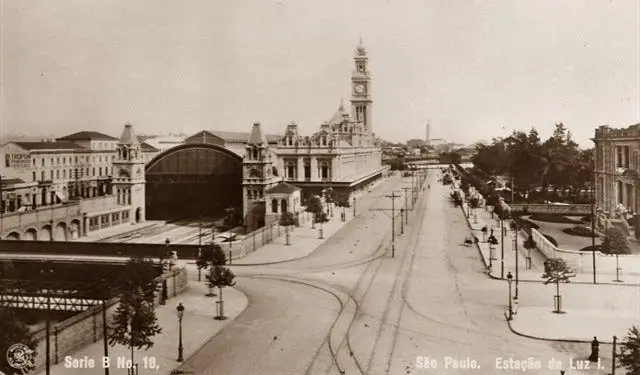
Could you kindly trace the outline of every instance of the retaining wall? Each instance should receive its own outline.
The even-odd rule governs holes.
[[[592,272],[593,258],[592,252],[563,249],[556,247],[539,232],[535,229],[531,229],[531,233],[533,238],[536,243],[536,247],[548,258],[553,258],[558,257],[563,259],[578,272]],[[616,257],[613,255],[608,255],[598,251],[596,253],[596,268],[598,273],[611,274],[616,275]],[[622,269],[621,274],[640,274],[640,255],[632,255],[619,255],[619,264]]]
[[[521,212],[526,211],[531,214],[537,213],[556,214],[574,216],[583,215],[587,215],[591,214],[591,205],[589,204],[553,205],[555,204],[528,204],[518,203],[514,204],[512,202],[509,206],[513,212]]]
[[[90,344],[95,343],[103,338],[103,328],[102,305],[98,305],[75,315],[69,319],[51,325],[50,332],[50,359],[52,364],[63,362],[65,356],[70,355]],[[166,281],[168,299],[176,296],[186,289],[188,281],[186,268],[174,268],[174,269],[157,278],[159,287]],[[37,343],[36,369],[34,373],[43,370],[46,364],[46,327],[34,333],[34,337]],[[107,318],[108,326],[112,322],[114,314],[118,305],[118,298],[116,297],[107,302]],[[155,306],[160,304],[162,290],[161,287],[156,294]]]

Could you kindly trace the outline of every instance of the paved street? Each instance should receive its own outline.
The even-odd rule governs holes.
[[[448,200],[448,189],[437,184],[435,173],[429,179],[430,188],[409,218],[410,226],[405,234],[397,238],[395,259],[389,253],[390,220],[384,211],[364,211],[306,258],[280,264],[260,266],[232,266],[238,276],[238,287],[251,301],[247,310],[185,363],[179,370],[196,374],[317,374],[354,374],[471,373],[466,367],[477,366],[477,374],[519,373],[523,370],[495,365],[499,358],[521,361],[531,358],[540,361],[540,369],[528,369],[526,373],[541,374],[559,373],[559,369],[550,370],[547,363],[553,358],[563,361],[562,369],[569,369],[569,359],[585,359],[589,353],[589,344],[551,342],[528,339],[512,334],[503,315],[507,302],[507,290],[504,282],[488,278],[476,248],[462,246],[462,240],[469,229],[459,208],[452,207]],[[389,199],[380,199],[388,190],[400,188],[396,179],[390,179],[372,193],[365,204],[372,208],[390,207]],[[551,290],[521,286],[521,299],[530,298],[541,306],[550,303]],[[610,346],[601,345],[602,366],[609,366]],[[578,371],[572,370],[566,373],[606,373],[602,370]],[[435,359],[436,369],[424,369],[433,362],[425,358]]]

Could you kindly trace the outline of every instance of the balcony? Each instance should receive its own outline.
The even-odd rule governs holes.
[[[81,217],[80,205],[76,202],[64,203],[66,204],[47,206],[42,206],[30,211],[5,213],[0,219],[1,227],[2,232],[9,232],[18,228],[25,229],[28,227],[40,227],[51,222],[59,221],[71,217]]]

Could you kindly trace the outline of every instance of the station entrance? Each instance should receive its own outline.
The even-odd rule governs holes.
[[[209,144],[185,144],[170,149],[160,154],[148,163],[146,170],[146,219],[151,220],[164,220],[197,219],[201,217],[221,217],[232,211],[242,210],[242,157],[223,147]]]

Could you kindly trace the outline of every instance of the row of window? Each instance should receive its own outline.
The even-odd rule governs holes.
[[[616,168],[629,168],[630,164],[630,147],[628,146],[617,146],[616,149]]]
[[[109,214],[104,214],[97,216],[89,218],[89,231],[93,231],[122,223],[128,222],[129,218],[129,212],[127,211],[118,212]]]
[[[96,157],[95,155],[91,156],[75,156],[72,158],[71,156],[67,157],[50,157],[48,165],[51,166],[67,165],[71,165],[73,160],[74,164],[82,163],[86,162],[89,163],[106,163],[110,161],[113,162],[115,159],[115,155],[109,156],[105,155],[103,156],[101,155]],[[41,167],[45,166],[46,157],[39,158]],[[37,159],[34,157],[32,160],[32,165],[35,166],[37,165]],[[9,165],[6,166],[9,167]]]
[[[318,164],[318,173],[320,177],[325,179],[330,178],[331,172],[330,163],[323,161]],[[297,163],[290,161],[285,164],[285,178],[293,179],[297,176],[296,169]],[[304,179],[311,179],[311,167],[308,160],[304,160]]]
[[[71,179],[79,179],[85,177],[103,177],[113,175],[113,167],[93,167],[91,168],[80,168],[68,169],[48,170],[49,174],[47,175],[46,171],[40,171],[40,181],[48,180]],[[32,171],[32,181],[38,181],[37,171]]]

